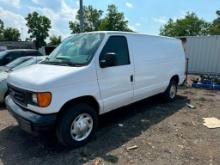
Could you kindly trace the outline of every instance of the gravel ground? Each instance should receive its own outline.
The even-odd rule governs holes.
[[[0,110],[0,164],[11,165],[17,164],[21,165],[28,164],[45,165],[69,164],[73,165],[84,164],[100,165],[105,164],[118,164],[122,165],[129,164],[135,164],[139,165],[150,164],[172,164],[176,165],[183,164],[196,164],[200,165],[205,164],[216,165],[220,164],[220,129],[209,129],[203,126],[203,117],[215,117],[220,119],[220,92],[211,91],[196,89],[186,88],[184,89],[179,89],[177,100],[172,103],[166,103],[162,101],[160,97],[153,97],[115,111],[105,115],[100,118],[100,127],[94,139],[87,145],[79,149],[67,150],[58,144],[54,135],[48,135],[34,136],[26,133],[19,129],[16,122],[8,113],[3,106]],[[186,103],[190,103],[196,107],[196,109],[191,109],[186,106]],[[137,147],[131,150],[127,148],[133,146]]]

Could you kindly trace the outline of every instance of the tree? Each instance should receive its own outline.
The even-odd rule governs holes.
[[[2,20],[0,18],[0,41],[3,40],[3,37],[4,33],[3,35],[4,29],[4,24]]]
[[[84,30],[85,32],[102,30],[117,31],[131,31],[128,27],[128,22],[125,18],[123,13],[120,13],[115,5],[109,5],[108,7],[106,16],[102,19],[103,11],[101,10],[96,9],[91,6],[85,6],[83,10],[84,10]],[[69,28],[71,29],[72,33],[78,33],[80,32],[79,15],[79,10],[76,17],[76,21],[72,22],[71,20],[69,23]]]
[[[107,10],[107,14],[105,18],[103,20],[101,25],[100,30],[115,31],[132,31],[132,30],[128,28],[128,21],[126,20],[125,19],[124,13],[119,12],[116,6],[112,4],[113,5],[109,5]]]
[[[209,33],[212,35],[220,35],[220,11],[219,10],[215,13],[217,14],[217,18],[214,20],[213,21],[211,26],[210,29]]]
[[[0,18],[0,41],[16,41],[20,40],[20,33],[18,29],[9,27],[8,28],[4,28],[4,23]]]
[[[39,48],[45,45],[46,45],[45,39],[49,36],[49,30],[51,27],[51,23],[50,19],[45,16],[42,16],[37,13],[38,12],[34,12],[29,14],[27,14],[29,15],[25,18],[27,22],[26,25],[27,25],[29,29],[28,28],[28,33],[31,33],[30,38],[34,39],[36,43],[36,47]]]
[[[56,36],[54,35],[50,37],[50,43],[47,45],[59,45],[61,42],[61,36]]]
[[[160,31],[160,35],[175,37],[178,36],[192,36],[205,35],[209,34],[209,31],[211,24],[202,19],[198,18],[198,16],[194,13],[190,13],[188,12],[184,18],[175,20],[169,19],[167,23],[161,27]]]
[[[4,29],[3,34],[3,40],[10,41],[16,41],[20,40],[20,33],[18,29],[9,27],[9,28]]]
[[[103,13],[103,11],[102,10],[98,10],[94,8],[90,5],[89,6],[85,6],[83,9],[84,13],[84,30],[85,32],[94,31],[98,31],[101,23],[101,17]],[[72,31],[72,33],[79,33],[80,31],[80,23],[79,25],[80,14],[78,10],[76,17],[76,21],[72,22],[72,21],[69,22],[69,26]]]

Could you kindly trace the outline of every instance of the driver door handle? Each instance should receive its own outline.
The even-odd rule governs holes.
[[[132,74],[130,77],[130,82],[133,82],[134,80],[134,78]]]

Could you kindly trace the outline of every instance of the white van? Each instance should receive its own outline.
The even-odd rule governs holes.
[[[172,38],[163,37],[121,32],[93,32],[89,33],[76,34],[66,40],[52,52],[50,56],[45,61],[40,64],[34,65],[27,68],[16,71],[10,74],[8,79],[9,95],[6,99],[6,104],[8,109],[17,120],[21,128],[29,132],[37,132],[55,128],[59,141],[66,146],[78,147],[88,142],[94,134],[96,128],[98,123],[98,116],[105,113],[148,97],[158,94],[163,93],[165,98],[170,101],[174,100],[177,92],[177,85],[182,83],[185,78],[185,57],[183,48],[180,40]]]

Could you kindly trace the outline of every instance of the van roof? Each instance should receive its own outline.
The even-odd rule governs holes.
[[[130,32],[116,31],[95,31],[91,32],[84,32],[87,33],[99,33],[112,34],[116,34],[131,35],[139,35],[143,36],[156,37],[167,39],[170,39],[179,40],[179,39],[171,37],[156,35],[151,35],[142,33]]]

